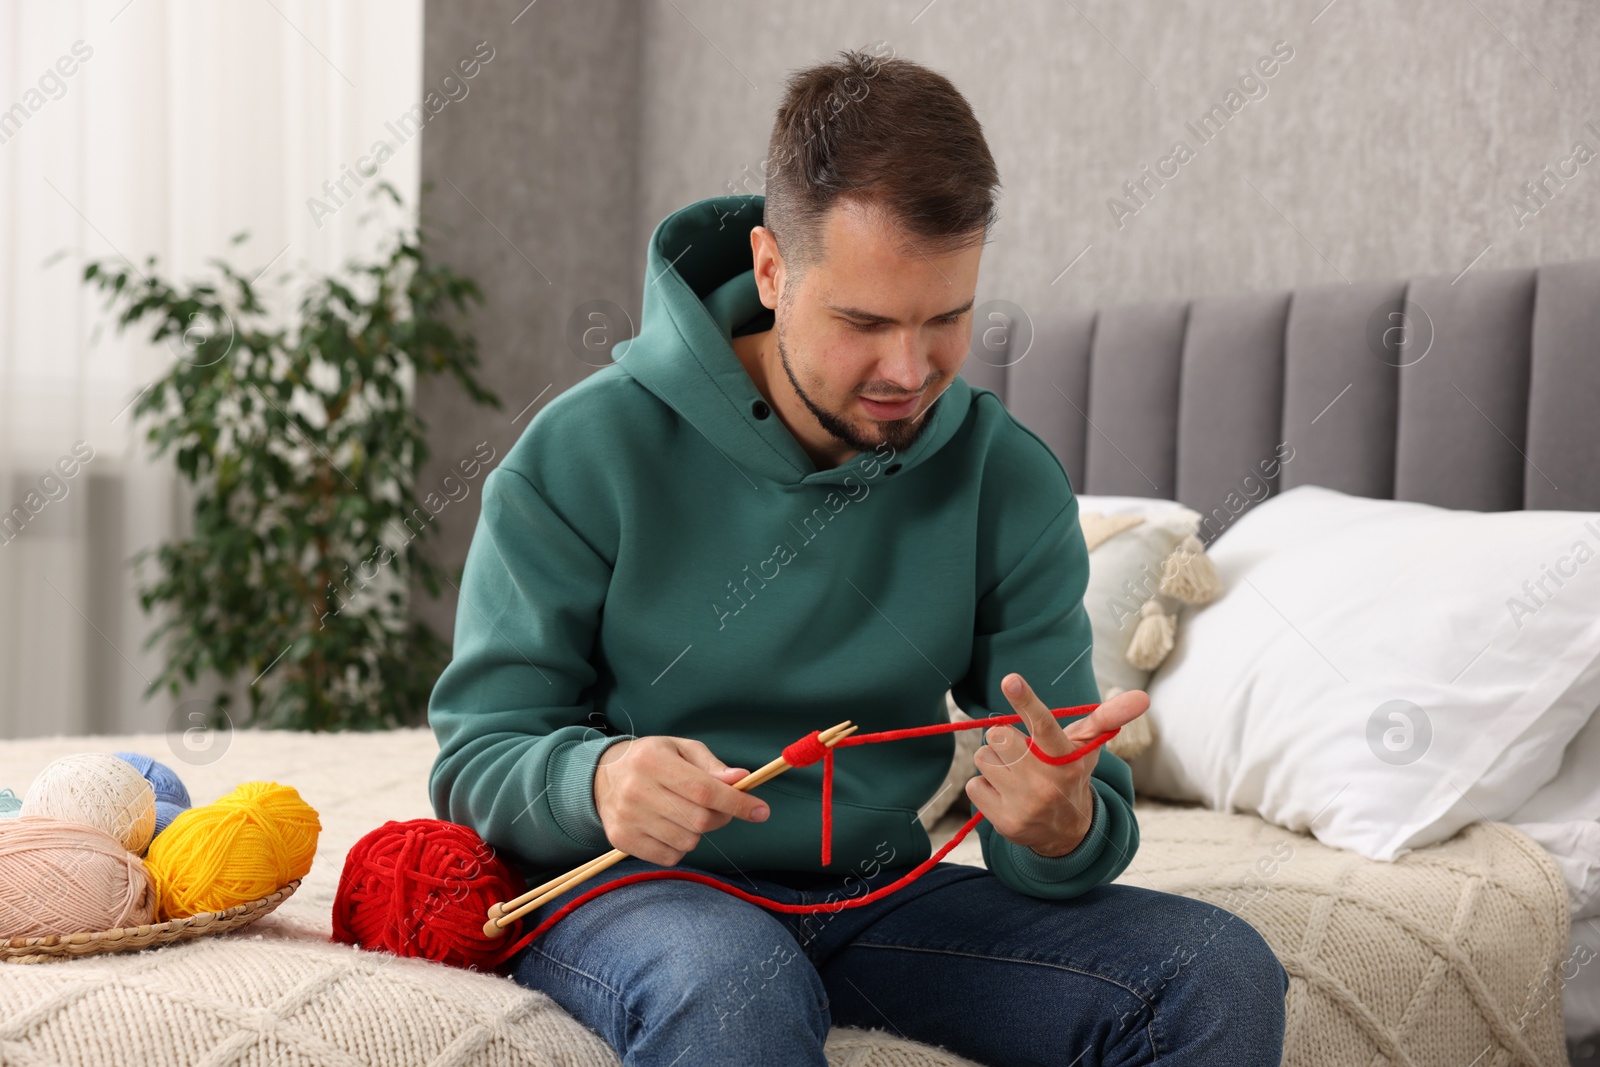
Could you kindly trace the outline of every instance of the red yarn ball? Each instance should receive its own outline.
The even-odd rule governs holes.
[[[489,907],[522,894],[523,882],[470,827],[433,819],[389,821],[361,838],[348,853],[335,898],[333,916],[333,941],[405,957],[419,957],[463,968],[488,970],[503,964],[516,940],[521,921],[496,939],[483,933]]]

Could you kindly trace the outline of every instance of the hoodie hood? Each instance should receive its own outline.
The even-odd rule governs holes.
[[[734,335],[770,328],[774,313],[762,304],[754,277],[748,232],[764,218],[764,196],[733,195],[704,199],[673,212],[657,225],[648,244],[641,326],[637,336],[619,343],[612,355],[620,367],[699,430],[717,450],[749,474],[785,485],[839,484],[855,472],[856,457],[821,472],[775,412],[762,419],[755,414],[762,396],[732,348]],[[972,387],[958,373],[924,416],[929,422],[912,446],[894,455],[900,469],[910,470],[940,449],[965,421],[972,399]]]

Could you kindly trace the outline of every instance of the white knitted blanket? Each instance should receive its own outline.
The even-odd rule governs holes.
[[[330,944],[332,901],[345,854],[358,838],[384,821],[433,816],[424,788],[435,745],[431,731],[420,729],[364,734],[311,735],[276,731],[235,731],[223,756],[201,766],[181,761],[162,735],[0,741],[0,784],[21,793],[51,758],[77,751],[138,750],[174,766],[199,804],[212,801],[246,780],[275,780],[295,787],[320,814],[324,828],[312,871],[293,898],[243,932],[156,949],[33,966],[0,966],[0,1063],[29,1067],[64,1064],[232,1065],[558,1064],[618,1067],[617,1055],[546,996],[499,977]],[[1473,826],[1452,840],[1382,865],[1248,817],[1140,802],[1141,848],[1122,881],[1205,899],[1243,916],[1263,934],[1291,974],[1286,1066],[1546,1067],[1565,1063],[1558,970],[1568,944],[1568,896],[1555,863],[1524,835],[1498,824]],[[836,1028],[827,1045],[834,1067],[971,1067],[969,1060],[883,1032]],[[974,833],[948,859],[982,865]],[[965,817],[958,809],[936,827],[935,844],[947,840]]]

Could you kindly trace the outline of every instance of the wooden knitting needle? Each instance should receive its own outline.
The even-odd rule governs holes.
[[[528,891],[513,900],[492,905],[488,911],[488,920],[483,928],[485,936],[492,938],[501,936],[507,927],[544,904],[628,856],[622,849],[614,849],[558,877]],[[732,784],[735,789],[748,791],[793,767],[781,755],[758,770]],[[830,749],[843,738],[857,731],[859,727],[846,720],[818,734],[819,740]]]

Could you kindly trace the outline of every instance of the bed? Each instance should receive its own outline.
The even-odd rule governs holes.
[[[424,783],[437,744],[426,728],[357,735],[234,730],[223,758],[199,766],[182,763],[165,734],[40,739],[0,743],[0,781],[26,781],[54,757],[77,751],[141,751],[178,766],[197,801],[222,795],[245,775],[291,783],[318,811],[324,827],[311,872],[293,897],[243,931],[140,952],[0,969],[0,1061],[27,1065],[86,1064],[549,1064],[615,1067],[616,1054],[545,996],[498,977],[331,944],[331,907],[345,853],[363,833],[389,819],[432,817]],[[1249,920],[1267,937],[1292,975],[1286,1064],[1557,1064],[1563,1061],[1559,1003],[1534,1013],[1544,971],[1566,946],[1565,893],[1556,867],[1536,845],[1509,827],[1483,825],[1391,867],[1335,850],[1250,816],[1140,801],[1142,848],[1120,880],[1206,899]],[[857,1067],[956,1067],[970,1062],[888,1032],[835,1028],[828,1045],[829,1062]],[[948,840],[967,815],[957,806],[932,829],[936,845]],[[969,834],[947,860],[982,866],[976,836]]]
[[[1285,438],[1298,452],[1262,496],[1307,483],[1376,498],[1417,500],[1452,508],[1600,510],[1600,356],[1600,259],[1537,268],[1042,314],[962,370],[972,383],[991,388],[1058,453],[1078,492],[1176,499],[1209,518],[1201,536],[1214,541],[1258,495],[1240,476]],[[0,1061],[23,1063],[617,1064],[615,1054],[545,997],[500,978],[330,944],[330,904],[346,850],[384,820],[433,816],[424,787],[436,744],[427,729],[329,735],[235,730],[222,759],[188,763],[164,735],[0,741],[0,784],[25,784],[52,758],[74,751],[136,750],[173,763],[201,803],[247,779],[270,778],[294,785],[322,816],[324,831],[310,876],[279,909],[243,932],[148,951],[1,970]],[[1547,1065],[1565,1063],[1565,1006],[1600,1000],[1596,966],[1564,974],[1575,950],[1569,883],[1557,858],[1522,829],[1485,821],[1389,864],[1366,859],[1246,814],[1140,799],[1141,850],[1119,880],[1206,899],[1245,917],[1264,935],[1291,974],[1285,1065]],[[886,1032],[839,1029],[829,1038],[830,1063],[869,1067],[965,1062]],[[1368,340],[1402,322],[1397,361],[1431,350],[1402,377]],[[1459,418],[1456,381],[1490,401],[1478,420]],[[958,803],[929,832],[937,847],[967,815]],[[967,839],[947,861],[982,865],[975,838]]]

